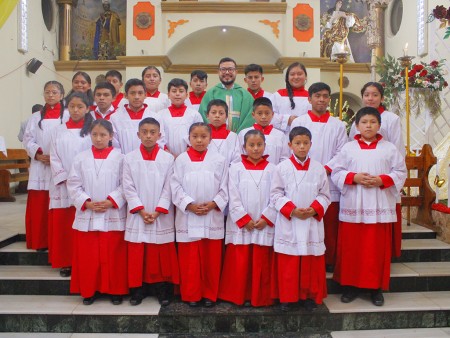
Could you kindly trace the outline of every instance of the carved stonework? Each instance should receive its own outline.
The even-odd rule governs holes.
[[[274,21],[270,21],[266,19],[264,20],[259,20],[259,22],[260,22],[271,27],[272,28],[272,32],[278,40],[280,31],[278,27],[280,20]]]
[[[182,25],[188,22],[189,22],[189,20],[181,19],[177,21],[175,21],[167,20],[169,24],[168,34],[168,38],[170,38],[173,34],[174,33],[176,28],[180,25]]]

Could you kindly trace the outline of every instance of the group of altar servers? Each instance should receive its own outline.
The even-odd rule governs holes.
[[[364,107],[357,113],[348,137],[345,124],[328,111],[331,91],[327,83],[315,83],[305,89],[307,70],[300,62],[290,65],[285,73],[286,87],[271,95],[262,89],[263,69],[254,63],[245,68],[247,91],[235,84],[236,64],[230,57],[219,62],[219,84],[206,93],[207,73],[195,70],[191,75],[191,93],[184,79],[172,79],[168,85],[168,94],[159,93],[161,74],[155,66],[145,67],[141,79],[128,79],[122,95],[122,75],[113,69],[106,74],[106,82],[97,84],[92,92],[88,73],[79,72],[74,75],[70,93],[64,98],[64,87],[58,81],[48,81],[44,87],[45,107],[28,120],[23,143],[31,159],[26,216],[27,248],[49,251],[49,262],[65,277],[71,276],[71,292],[81,294],[84,304],[91,305],[100,294],[109,294],[113,304],[121,304],[123,295],[131,293],[130,304],[139,305],[147,294],[155,295],[163,306],[167,306],[175,292],[191,306],[213,306],[218,299],[246,306],[268,306],[278,299],[284,312],[299,302],[308,311],[313,311],[327,295],[326,272],[334,270],[334,279],[344,287],[341,300],[346,303],[354,300],[362,289],[371,289],[372,302],[379,307],[385,302],[381,291],[389,288],[390,258],[400,255],[401,219],[397,202],[406,177],[403,140],[398,116],[383,108],[383,87],[370,81],[361,90]]]

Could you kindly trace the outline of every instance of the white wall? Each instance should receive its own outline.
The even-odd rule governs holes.
[[[28,1],[28,31],[29,43],[28,52],[24,54],[17,51],[18,24],[17,15],[17,8],[13,11],[8,19],[0,29],[0,40],[2,44],[0,68],[0,89],[2,104],[0,108],[0,135],[5,137],[7,147],[12,148],[22,147],[17,139],[20,123],[31,115],[31,108],[33,104],[39,103],[43,104],[43,87],[45,82],[53,79],[62,80],[54,72],[53,60],[57,58],[58,53],[56,39],[57,26],[56,21],[56,5],[55,9],[55,24],[50,33],[46,28],[41,13],[41,1]],[[24,64],[34,57],[38,59],[44,63],[36,74],[27,74]],[[48,51],[43,51],[42,47],[43,43],[55,51],[55,57]]]

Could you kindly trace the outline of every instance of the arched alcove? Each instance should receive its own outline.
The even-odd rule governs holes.
[[[177,43],[169,50],[167,54],[173,64],[217,64],[222,57],[227,56],[235,59],[238,64],[242,65],[250,63],[257,63],[262,65],[273,64],[277,61],[280,56],[279,51],[268,41],[261,36],[248,30],[236,27],[228,26],[216,26],[202,29],[188,35]]]
[[[351,109],[356,113],[361,107],[362,109],[362,102],[361,98],[354,94],[346,92],[344,92],[343,95],[343,102],[347,101],[349,105],[350,109]],[[339,92],[332,93],[331,98],[331,99],[333,103],[337,100],[339,100]]]

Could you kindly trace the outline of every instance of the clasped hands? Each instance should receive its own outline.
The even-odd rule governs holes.
[[[191,203],[185,208],[189,211],[199,216],[201,216],[205,215],[215,208],[217,208],[217,204],[213,201],[209,201],[211,202],[200,203],[196,204],[197,203]]]
[[[381,176],[374,176],[364,172],[362,173],[358,173],[354,176],[353,180],[355,184],[360,184],[368,188],[379,187],[383,185],[383,183],[380,177]]]

